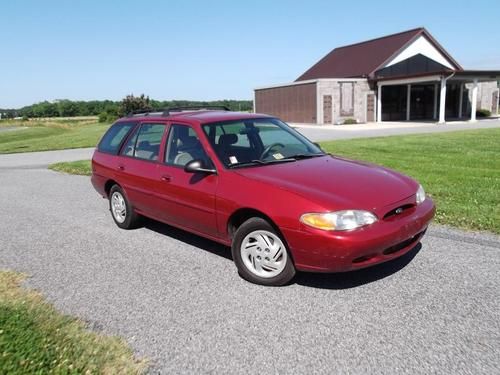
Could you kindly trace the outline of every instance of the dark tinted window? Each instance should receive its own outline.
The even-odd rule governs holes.
[[[129,139],[124,147],[121,154],[147,160],[158,160],[159,153],[161,142],[165,129],[165,124],[149,124],[145,123],[140,126],[139,130],[135,132],[133,136],[129,138]]]
[[[125,138],[129,132],[131,128],[136,124],[133,123],[118,123],[111,126],[105,134],[101,140],[98,146],[98,150],[102,152],[117,154],[122,142]]]

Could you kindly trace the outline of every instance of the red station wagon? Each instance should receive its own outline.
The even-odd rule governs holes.
[[[109,201],[111,214],[116,224],[125,229],[136,227],[143,215],[232,247],[233,260],[241,276],[251,282],[266,285],[284,285],[293,278],[297,270],[319,272],[339,272],[360,269],[400,257],[416,245],[424,234],[435,213],[434,204],[415,180],[389,169],[343,158],[326,153],[318,146],[278,119],[267,115],[232,112],[224,108],[176,108],[157,113],[151,112],[130,115],[113,123],[100,142],[92,159],[92,183],[96,190]]]

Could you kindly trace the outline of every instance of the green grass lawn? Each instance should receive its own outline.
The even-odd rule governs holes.
[[[119,338],[100,335],[87,330],[83,323],[73,318],[60,314],[37,293],[33,291],[25,289],[20,286],[24,278],[21,274],[0,270],[0,374],[46,374],[50,373],[61,374],[134,374],[142,373],[146,367],[145,362],[134,359],[131,349]]]
[[[91,160],[80,160],[81,161],[55,163],[49,166],[49,169],[60,172],[78,175],[91,176]]]
[[[94,119],[70,120],[66,119],[64,120],[38,121],[4,121],[0,122],[0,127],[11,126],[17,126],[26,127],[24,129],[0,132],[0,154],[52,150],[87,147],[94,147],[97,143],[106,129],[109,127],[109,124],[100,124]]]
[[[485,130],[461,131],[448,133],[399,136],[335,141],[322,143],[324,149],[334,154],[378,164],[400,171],[418,180],[424,187],[427,193],[435,200],[437,207],[436,222],[455,226],[467,229],[484,230],[500,233],[500,129],[483,129]]]

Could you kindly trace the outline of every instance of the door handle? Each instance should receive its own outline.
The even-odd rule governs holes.
[[[162,181],[166,182],[170,182],[171,180],[171,176],[169,175],[162,175],[161,178]]]
[[[118,165],[117,169],[121,171],[125,170],[125,169],[124,165],[120,165],[122,164]]]

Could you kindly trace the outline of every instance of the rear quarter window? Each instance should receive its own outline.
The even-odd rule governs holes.
[[[98,151],[106,153],[117,154],[122,143],[130,131],[135,125],[135,123],[116,123],[110,127],[101,140],[98,146]]]

